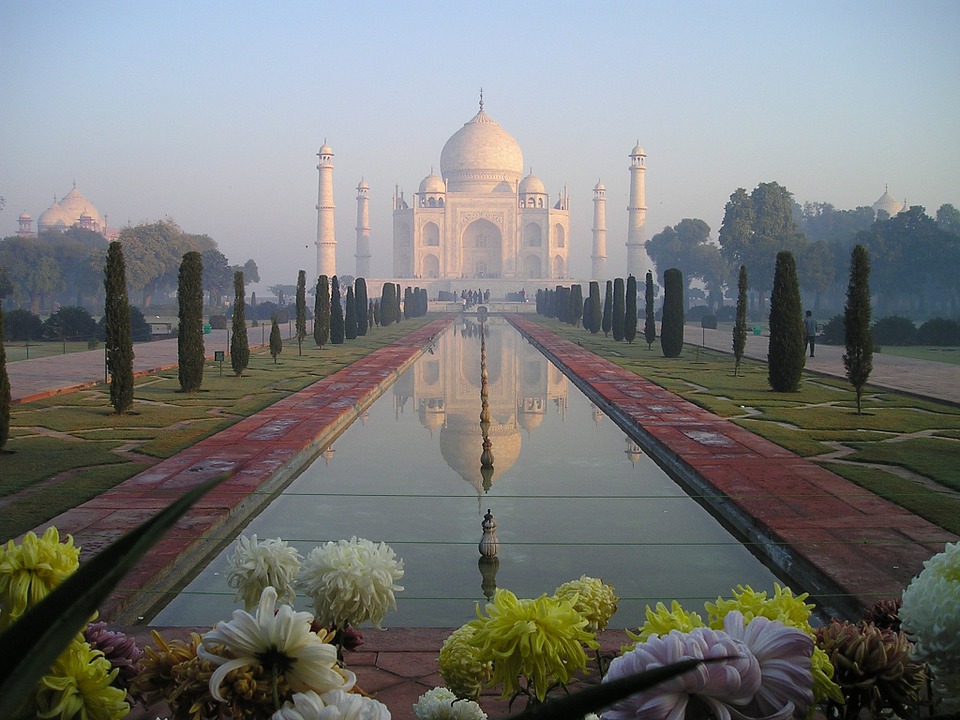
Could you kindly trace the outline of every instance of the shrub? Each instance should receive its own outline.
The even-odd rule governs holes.
[[[711,329],[717,329],[718,323],[716,315],[708,314],[702,317],[700,322],[702,328]]]
[[[922,345],[955,347],[960,345],[960,324],[955,320],[940,318],[935,318],[923,323],[917,332],[917,342]]]
[[[905,346],[917,344],[917,330],[912,321],[906,318],[898,316],[890,316],[878,320],[872,327],[871,332],[875,345]]]
[[[209,319],[210,324],[212,329],[223,330],[227,329],[228,323],[227,315],[211,315]]]
[[[46,338],[53,340],[68,340],[87,339],[97,334],[97,323],[86,309],[75,306],[65,306],[50,316],[44,324],[44,334]]]
[[[822,328],[820,336],[818,338],[818,342],[828,345],[845,345],[845,324],[843,314],[838,314],[829,320]]]
[[[736,305],[725,305],[720,308],[716,314],[716,316],[719,322],[736,322]]]
[[[40,317],[25,309],[14,309],[4,314],[3,339],[7,341],[23,341],[40,339],[43,332],[44,324]]]
[[[707,305],[697,305],[688,309],[685,313],[685,320],[692,322],[700,322],[704,316],[711,314],[710,309]]]

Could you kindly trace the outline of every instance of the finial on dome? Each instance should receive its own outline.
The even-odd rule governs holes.
[[[481,86],[480,91],[479,110],[482,112],[484,108],[483,94],[483,90]]]

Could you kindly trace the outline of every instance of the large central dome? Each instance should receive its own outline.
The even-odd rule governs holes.
[[[521,149],[514,138],[484,112],[481,104],[480,111],[447,141],[441,153],[441,175],[448,183],[448,190],[455,192],[515,192],[523,171],[523,158]]]

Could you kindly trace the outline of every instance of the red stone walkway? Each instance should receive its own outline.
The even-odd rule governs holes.
[[[695,494],[706,497],[713,510],[729,521],[801,587],[815,597],[819,607],[831,608],[839,614],[858,616],[858,610],[884,598],[897,597],[930,556],[958,538],[953,534],[762,438],[703,409],[545,329],[516,315],[509,321],[558,364],[590,398],[642,444]]]

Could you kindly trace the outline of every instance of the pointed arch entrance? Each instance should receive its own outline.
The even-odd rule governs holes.
[[[478,219],[467,225],[461,236],[461,274],[466,277],[502,277],[502,249],[503,243],[501,230],[490,221],[483,219]]]

